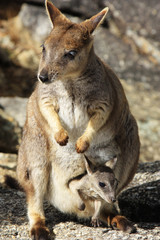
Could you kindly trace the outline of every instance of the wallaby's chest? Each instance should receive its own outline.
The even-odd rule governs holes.
[[[89,117],[87,111],[87,104],[84,100],[83,102],[84,96],[80,89],[76,89],[72,86],[67,86],[67,87],[60,82],[56,86],[54,90],[56,97],[59,109],[58,115],[63,126],[68,132],[72,131],[72,133],[76,132],[77,134],[78,135],[83,134],[82,133],[86,127],[89,120]]]

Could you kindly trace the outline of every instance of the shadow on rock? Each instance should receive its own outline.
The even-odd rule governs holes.
[[[158,181],[154,181],[147,183],[143,184],[139,186],[131,188],[123,192],[119,197],[119,206],[121,210],[121,213],[131,220],[131,221],[136,222],[156,223],[160,222],[160,197],[159,199],[160,193],[160,180],[156,180]]]

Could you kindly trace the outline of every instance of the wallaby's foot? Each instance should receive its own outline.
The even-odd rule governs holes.
[[[37,223],[37,224],[33,226],[30,233],[31,235],[32,240],[50,240],[51,238],[50,239],[49,229],[43,225]]]
[[[93,218],[92,216],[91,223],[93,227],[100,227],[101,223],[99,219],[97,218]]]
[[[78,208],[80,211],[84,211],[85,209],[85,204],[83,203],[81,204],[80,204]]]
[[[76,147],[77,153],[83,153],[88,149],[90,144],[89,143],[88,139],[83,136],[82,136],[77,140]]]
[[[54,136],[56,141],[59,145],[64,146],[68,143],[68,137],[69,139],[68,135],[67,130],[66,132],[63,128],[54,135],[56,136]]]
[[[113,217],[110,222],[110,224],[114,230],[115,229],[122,230],[123,232],[130,233],[136,232],[136,229],[132,222],[127,219],[127,218],[123,216],[118,215],[114,217]]]

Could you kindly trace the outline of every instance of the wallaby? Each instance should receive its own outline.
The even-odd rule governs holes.
[[[79,180],[79,177],[71,180],[69,182],[69,187],[73,193],[74,192],[76,196],[77,194],[78,206],[79,210],[84,210],[85,208],[84,200],[89,198],[93,200],[94,201],[95,211],[92,217],[92,218],[91,222],[94,227],[99,226],[100,226],[99,217],[100,211],[105,201],[108,203],[112,203],[116,202],[116,190],[118,185],[118,181],[115,177],[113,170],[115,165],[117,161],[117,158],[115,157],[109,161],[110,163],[110,167],[108,167],[108,160],[104,165],[100,166],[94,166],[90,160],[84,155],[85,157],[84,162],[85,160],[85,165],[87,173],[88,174],[84,174]]]
[[[89,159],[97,159],[97,164],[102,165],[112,156],[117,155],[117,160],[114,171],[115,176],[119,183],[116,192],[116,196],[131,181],[136,171],[139,155],[139,151],[140,145],[139,141],[137,124],[129,109],[128,103],[122,86],[118,78],[110,68],[100,60],[94,52],[92,34],[107,14],[108,8],[103,9],[100,13],[81,23],[77,24],[72,22],[67,18],[50,2],[46,0],[46,9],[53,28],[50,34],[42,46],[42,55],[39,66],[38,75],[38,82],[34,91],[29,99],[27,107],[27,117],[23,132],[23,138],[19,149],[17,169],[18,181],[26,193],[31,236],[35,239],[49,239],[49,231],[45,224],[45,218],[43,208],[43,201],[45,197],[48,201],[61,211],[66,213],[75,214],[79,217],[86,218],[92,217],[94,213],[94,202],[89,199],[85,200],[85,207],[84,211],[80,211],[77,207],[77,195],[71,191],[67,184],[72,179],[85,173],[86,170],[84,160],[83,151],[87,155]],[[117,226],[120,230],[131,232],[132,228],[128,220],[118,214],[115,204],[109,204],[106,202],[100,211],[99,218],[102,221],[113,226]]]

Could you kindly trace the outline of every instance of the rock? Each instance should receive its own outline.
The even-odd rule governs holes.
[[[160,96],[159,91],[155,90],[148,84],[141,82],[127,82],[121,79],[121,80],[123,86],[131,108],[131,110],[137,121],[139,129],[140,140],[141,142],[140,157],[140,161],[142,162],[151,161],[155,161],[159,160],[160,152],[159,144],[160,134],[160,126],[159,122],[160,110],[159,106],[160,100]]]
[[[51,30],[51,24],[47,16],[45,8],[43,7],[32,6],[28,4],[23,4],[20,12],[19,15],[20,18],[24,27],[29,30],[30,33],[33,39],[34,40],[42,44],[47,36],[48,36]]]
[[[26,68],[23,68],[14,64],[13,64],[9,66],[5,66],[2,68],[0,68],[0,70],[2,70],[1,74],[0,83],[0,96],[15,96],[26,97],[30,96],[31,92],[33,91],[35,82],[37,81],[36,72]]]
[[[1,128],[0,135],[0,152],[12,153],[16,153],[18,149],[18,146],[20,142],[21,136],[21,129],[18,124],[15,120],[14,118],[13,118],[1,109],[0,110],[0,124]]]
[[[16,178],[16,171],[15,173],[17,162],[17,154],[0,153],[0,183],[4,183],[4,178],[5,174],[7,174],[15,178]]]
[[[113,16],[113,18],[117,19],[117,24],[122,24],[126,26],[126,29],[130,29],[137,33],[139,35],[145,38],[156,41],[159,46],[160,46],[160,34],[159,36],[160,28],[160,23],[159,25],[160,19],[159,13],[160,7],[159,0],[149,1],[151,0],[144,0],[138,1],[140,0],[131,1],[133,0],[123,1],[115,0],[112,2],[108,1],[110,0],[105,0],[105,4],[109,6],[111,9]]]
[[[26,107],[28,99],[27,98],[13,97],[0,97],[0,105],[3,109],[3,110],[17,121],[20,127],[23,127],[25,122],[26,116]]]
[[[131,44],[133,48],[141,54],[147,56],[150,61],[156,64],[160,65],[160,42],[159,29],[160,31],[159,22],[160,18],[158,14],[160,7],[158,0],[150,1],[142,0],[141,2],[137,0],[133,2],[130,0],[126,2],[120,1],[115,0],[112,4],[108,0],[104,2],[110,7],[112,18],[110,25],[110,30],[116,35],[126,38],[129,44]]]
[[[128,44],[121,38],[115,35],[109,30],[105,28],[99,27],[95,33],[94,39],[95,51],[106,63],[110,65],[120,78],[124,79],[130,83],[131,82],[135,85],[135,82],[142,82],[150,85],[151,88],[155,90],[160,90],[160,84],[159,80],[160,70],[160,64],[155,66],[155,63],[151,61],[143,55],[139,55],[132,47],[132,45]]]
[[[139,166],[137,173],[134,178],[132,182],[126,191],[123,192],[119,197],[119,204],[121,210],[122,208],[122,213],[130,219],[135,222],[160,222],[160,215],[156,213],[160,212],[160,197],[159,199],[160,191],[160,161],[157,161],[153,163],[141,163]]]

